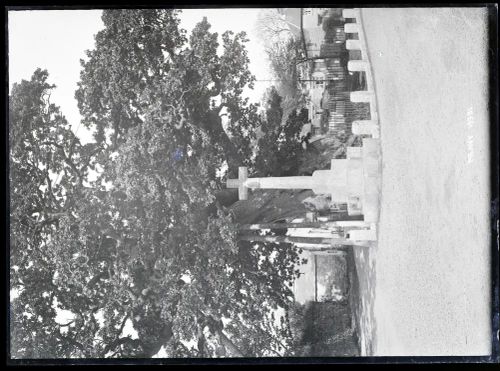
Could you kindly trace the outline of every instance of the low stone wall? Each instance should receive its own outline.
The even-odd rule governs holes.
[[[358,356],[360,353],[357,336],[354,325],[352,321],[352,315],[350,306],[348,302],[309,302],[299,308],[295,309],[301,321],[299,327],[294,329],[293,334],[295,343],[294,348],[297,356]]]

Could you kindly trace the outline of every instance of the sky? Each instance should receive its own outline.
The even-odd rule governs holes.
[[[51,97],[51,102],[59,106],[74,130],[84,143],[91,140],[91,136],[86,131],[84,127],[79,125],[81,119],[74,96],[81,68],[79,60],[85,58],[85,50],[94,49],[94,35],[104,27],[101,18],[102,10],[33,10],[29,11],[9,11],[8,33],[9,37],[9,86],[24,79],[29,79],[36,68],[48,69],[50,82],[57,86]],[[219,33],[219,38],[224,31],[229,30],[236,32],[245,31],[250,40],[247,46],[250,62],[250,70],[258,80],[266,80],[270,78],[269,65],[267,61],[262,42],[254,28],[259,9],[184,9],[181,16],[181,27],[189,31],[206,16],[214,31]],[[270,83],[266,81],[256,81],[254,90],[246,89],[245,94],[254,102],[259,102]]]

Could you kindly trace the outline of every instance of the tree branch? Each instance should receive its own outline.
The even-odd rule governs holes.
[[[106,354],[120,346],[126,344],[130,345],[134,348],[140,348],[144,349],[144,343],[139,339],[133,339],[129,337],[121,337],[106,346],[101,353],[101,357],[104,358]]]
[[[85,347],[79,342],[72,338],[68,336],[64,336],[61,332],[55,334],[60,339],[65,341],[77,348],[84,354],[86,353]]]
[[[127,314],[124,318],[121,324],[118,332],[118,336],[121,336],[122,332],[127,320],[129,319],[130,313],[127,313]]]
[[[64,147],[52,141],[41,142],[42,146],[43,144],[52,145],[58,149],[62,155],[65,163],[72,169],[77,176],[79,180],[79,184],[82,185],[83,183],[83,178],[81,174],[79,169],[76,166],[68,157],[65,152]]]
[[[58,324],[59,327],[66,327],[70,325],[75,322],[75,320],[71,320],[71,321],[65,324]]]
[[[87,284],[87,288],[91,288],[102,278],[104,278],[108,276],[109,275],[108,272],[100,272],[91,279]]]
[[[227,351],[233,356],[240,357],[244,357],[244,355],[234,343],[223,333],[222,329],[218,329],[215,333],[217,336],[219,340],[226,350]]]

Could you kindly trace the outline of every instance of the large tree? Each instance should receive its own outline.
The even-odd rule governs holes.
[[[57,294],[60,302],[67,302],[64,293],[69,287],[61,288],[53,284],[55,269],[51,242],[60,230],[62,219],[71,217],[78,206],[78,200],[84,198],[88,189],[85,181],[89,171],[94,167],[99,148],[96,144],[82,145],[57,107],[49,101],[53,86],[47,82],[48,75],[46,71],[36,70],[30,81],[23,81],[19,84],[14,84],[9,101],[9,150],[10,210],[10,230],[11,288],[19,292],[20,296],[15,300],[11,309],[12,355],[22,355],[26,357],[42,357],[51,354],[70,355],[62,342],[71,342],[71,338],[62,341],[65,336],[57,330],[62,328],[54,321],[56,314],[53,304]],[[78,298],[73,296],[74,303],[78,302]]]
[[[177,11],[151,10],[138,11],[118,10],[104,11],[103,18],[105,28],[96,35],[96,48],[87,53],[87,60],[82,62],[83,70],[76,95],[85,125],[95,130],[97,142],[105,142],[108,133],[110,146],[115,147],[124,139],[129,129],[138,127],[147,119],[155,121],[171,133],[171,141],[176,143],[184,155],[189,144],[193,156],[203,156],[208,149],[220,160],[213,165],[218,166],[223,159],[229,161],[230,170],[250,158],[249,145],[257,118],[256,105],[249,104],[242,94],[244,86],[252,86],[254,78],[248,69],[249,59],[244,45],[247,40],[245,33],[234,34],[228,30],[222,36],[223,55],[216,54],[219,44],[217,33],[212,33],[206,18],[197,25],[187,40],[184,30],[179,30]]]
[[[37,70],[30,81],[14,85],[10,96],[11,287],[18,293],[11,306],[11,353],[18,357],[151,357],[164,345],[170,356],[256,356],[289,354],[289,332],[285,316],[278,309],[287,307],[292,300],[291,283],[297,273],[298,253],[291,245],[238,241],[235,205],[224,207],[219,201],[224,175],[220,170],[227,163],[230,169],[245,163],[253,168],[251,142],[261,121],[256,108],[243,97],[243,88],[252,83],[245,46],[246,35],[227,32],[222,35],[223,54],[217,54],[218,38],[205,19],[196,26],[188,39],[179,27],[177,12],[168,10],[110,10],[103,13],[105,28],[96,35],[96,48],[87,54],[76,95],[85,125],[94,132],[95,142],[82,145],[56,106],[47,101],[53,86],[47,83],[47,72]],[[72,319],[66,323],[57,322],[57,313],[64,310],[72,313]],[[124,328],[131,324],[138,333],[137,339],[124,334]],[[98,173],[90,179],[89,172]]]

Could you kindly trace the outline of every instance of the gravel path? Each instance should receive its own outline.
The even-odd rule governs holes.
[[[374,314],[376,320],[375,355],[482,355],[490,353],[490,285],[488,133],[485,11],[472,8],[362,9],[361,11],[374,75],[380,115],[383,164],[382,201],[379,231],[379,242],[376,253],[376,276]]]

